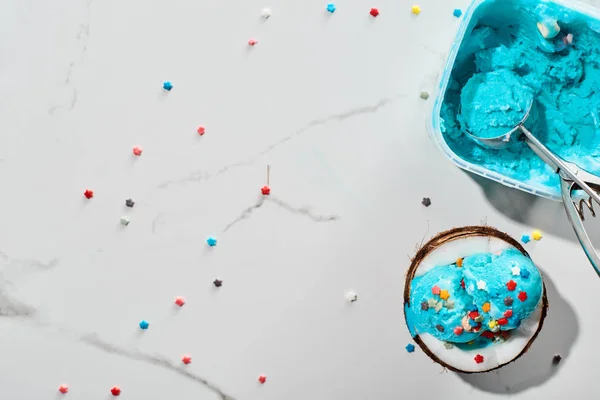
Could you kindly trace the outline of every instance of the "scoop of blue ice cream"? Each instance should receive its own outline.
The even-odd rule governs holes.
[[[472,76],[466,83],[461,92],[461,112],[458,119],[462,126],[476,136],[483,138],[493,138],[503,135],[518,125],[525,115],[528,107],[533,99],[533,92],[515,73],[507,69],[500,69],[494,71],[478,73]]]
[[[542,277],[530,258],[525,256],[516,249],[507,249],[499,255],[487,253],[466,257],[463,262],[463,278],[465,283],[466,291],[484,318],[484,326],[489,330],[491,321],[497,321],[500,330],[509,330],[519,327],[521,320],[528,318],[537,307],[542,297],[543,288]]]
[[[473,340],[480,335],[475,332],[464,332],[460,335],[454,334],[454,328],[462,326],[461,321],[465,315],[465,311],[473,304],[473,298],[461,287],[462,269],[453,264],[442,266],[436,266],[420,277],[414,278],[411,283],[411,294],[410,299],[411,303],[410,312],[414,330],[418,333],[428,333],[440,340],[463,343]],[[433,294],[434,288],[439,288],[440,294]],[[441,290],[446,290],[449,297],[444,301],[445,293]]]

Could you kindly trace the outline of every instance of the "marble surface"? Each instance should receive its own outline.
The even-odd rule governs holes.
[[[455,7],[466,8],[468,1],[421,0],[421,15],[410,15],[411,2],[384,0],[374,3],[338,1],[336,13],[328,16],[321,1],[259,1],[125,0],[5,0],[1,2],[0,37],[0,387],[3,398],[14,400],[57,399],[59,384],[69,384],[68,400],[108,400],[111,386],[120,385],[123,399],[294,400],[437,398],[585,399],[596,391],[599,282],[576,241],[561,206],[466,174],[453,166],[431,142],[425,128],[432,100],[419,99],[420,90],[433,90],[460,21],[451,15]],[[418,349],[410,355],[403,349],[411,340],[402,318],[402,281],[417,243],[441,230],[484,221],[517,237],[539,227],[545,238],[526,246],[544,273],[550,296],[550,310],[545,329],[529,353],[502,371],[473,376],[446,373]],[[271,197],[260,197],[267,165],[271,165]],[[344,296],[349,289],[358,293],[358,301],[349,305]],[[185,296],[187,304],[179,310],[172,304],[176,296]],[[175,87],[169,94],[160,89],[163,80],[171,80]],[[550,365],[555,352],[564,356],[559,367]],[[273,16],[265,22],[259,14],[268,5]],[[204,242],[212,234],[220,241],[213,249]],[[367,13],[374,5],[382,12],[375,20]],[[151,323],[147,332],[137,328],[143,318]],[[184,354],[194,357],[190,366],[180,365]],[[89,187],[96,195],[88,202],[82,194]],[[145,149],[137,159],[131,151],[137,144]],[[118,222],[124,214],[132,221],[126,228]],[[203,138],[195,132],[199,124],[207,127]],[[421,206],[422,197],[431,197],[430,208]],[[137,202],[134,208],[124,207],[129,196]],[[600,238],[600,229],[591,222],[594,238]],[[259,41],[252,49],[246,43],[252,36]],[[211,284],[216,277],[224,281],[220,289]],[[256,381],[261,373],[268,378],[263,386]]]

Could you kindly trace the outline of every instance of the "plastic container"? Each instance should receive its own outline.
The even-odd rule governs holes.
[[[473,19],[476,9],[486,3],[496,2],[502,0],[474,0],[466,11],[448,56],[436,90],[431,117],[427,124],[430,137],[444,154],[448,158],[458,167],[475,174],[500,183],[506,186],[514,188],[542,197],[558,201],[562,201],[559,191],[551,192],[547,186],[525,183],[493,171],[481,166],[473,164],[461,158],[449,147],[444,138],[441,129],[440,113],[445,94],[459,49],[465,36],[471,33],[477,22]],[[594,19],[598,25],[593,27],[597,32],[600,27],[600,10],[589,5],[577,1],[555,0],[553,1],[543,1],[539,3],[554,3]]]

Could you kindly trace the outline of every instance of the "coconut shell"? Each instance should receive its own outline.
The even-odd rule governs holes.
[[[507,234],[489,226],[466,226],[448,230],[438,234],[423,245],[417,252],[412,261],[406,276],[404,291],[404,301],[405,309],[410,306],[410,297],[411,283],[422,261],[432,252],[444,244],[459,239],[481,236],[497,238],[516,248],[524,255],[531,258],[527,252],[519,242]],[[496,367],[481,371],[465,371],[448,364],[440,359],[428,348],[419,335],[415,335],[413,339],[420,347],[432,360],[446,368],[453,371],[468,374],[487,372],[498,369],[516,360],[526,353],[537,337],[543,326],[549,304],[545,284],[543,284],[542,303],[542,307],[541,314],[537,330],[519,353],[511,360]],[[405,322],[406,320],[406,310],[405,312]]]

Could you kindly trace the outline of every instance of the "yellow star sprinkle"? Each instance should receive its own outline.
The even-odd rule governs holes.
[[[441,299],[446,300],[450,297],[449,291],[447,290],[441,290],[439,295]]]
[[[532,232],[532,238],[537,241],[538,241],[543,237],[541,232],[538,230],[536,230]]]
[[[488,324],[488,326],[491,328],[489,329],[494,329],[496,327],[497,323],[495,320],[491,320]]]
[[[421,10],[420,6],[418,5],[413,5],[411,9],[412,13],[416,15],[420,14]]]
[[[484,303],[482,307],[482,311],[487,313],[489,312],[491,307],[490,308],[490,303],[486,303],[488,302]]]

